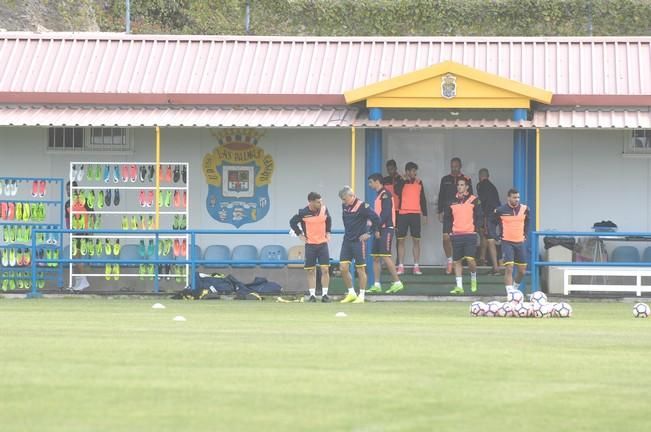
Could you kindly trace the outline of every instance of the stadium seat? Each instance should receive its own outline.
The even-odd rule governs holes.
[[[195,244],[193,248],[191,248],[189,256],[189,259],[196,259],[198,260],[202,258],[202,251],[200,246]]]
[[[233,250],[232,254],[232,258],[234,261],[239,260],[258,260],[258,252],[256,247],[252,245],[237,245]],[[256,266],[255,264],[232,264],[231,266],[234,268],[252,268]]]
[[[651,246],[649,246],[643,252],[641,261],[644,262],[651,262]]]
[[[297,260],[304,261],[304,255],[305,245],[296,245],[289,248],[288,253],[288,260]],[[303,268],[305,264],[301,263],[302,264],[288,264],[287,267],[290,268]]]
[[[614,249],[611,256],[611,262],[639,262],[640,258],[639,252],[637,248],[633,246],[619,246]]]
[[[267,245],[262,248],[260,252],[260,260],[287,260],[287,253],[283,245]],[[283,268],[287,264],[281,263],[277,264],[261,264],[260,267],[263,268]]]
[[[123,245],[120,250],[119,259],[122,260],[141,260],[139,252],[139,246],[130,244],[131,245]],[[137,267],[139,264],[119,264],[122,266],[133,267]]]
[[[230,250],[227,246],[223,245],[212,245],[207,247],[204,253],[203,259],[206,260],[219,261],[230,260],[231,257]],[[227,268],[230,264],[203,264],[204,267],[209,268]]]

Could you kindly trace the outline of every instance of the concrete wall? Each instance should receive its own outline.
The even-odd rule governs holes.
[[[588,230],[596,220],[611,219],[623,230],[651,230],[651,158],[622,158],[622,144],[629,133],[622,131],[559,131],[542,131],[541,160],[541,228],[546,229]],[[337,191],[342,185],[350,183],[350,130],[266,130],[258,145],[274,157],[275,169],[270,187],[271,208],[266,217],[254,224],[244,225],[241,229],[289,229],[288,220],[297,209],[305,205],[307,193],[313,190],[322,193],[332,215],[335,228],[341,228],[341,209]],[[435,212],[440,178],[449,172],[449,159],[455,155],[463,159],[463,171],[476,183],[478,169],[487,167],[502,197],[512,184],[512,130],[388,130],[383,133],[384,159],[395,158],[402,172],[405,162],[412,160],[420,165],[419,174],[425,185],[431,215],[423,233],[422,264],[440,264],[444,261],[441,245],[441,225],[436,218]],[[133,155],[77,154],[46,154],[46,128],[0,128],[1,176],[38,176],[67,177],[70,160],[135,161],[150,161],[154,159],[154,132],[150,129],[134,129],[135,151]],[[217,142],[208,129],[162,129],[162,160],[190,162],[190,226],[196,228],[235,229],[232,225],[219,223],[208,214],[205,207],[207,187],[201,167],[203,156],[216,146]],[[227,236],[217,239],[200,239],[201,246],[217,243],[233,246],[244,243],[262,245],[276,243],[289,247],[300,243],[287,235],[250,238]],[[357,175],[356,188],[363,196],[364,178],[364,147],[363,130],[357,132]],[[137,191],[123,197],[124,208],[138,209]],[[337,237],[331,246],[333,257],[339,254],[340,242]],[[119,220],[107,217],[106,227],[119,227]]]
[[[619,231],[651,231],[651,157],[622,156],[624,145],[630,138],[630,131],[572,130],[551,130],[541,132],[541,229],[590,231],[595,221],[611,220],[617,224]],[[643,242],[628,242],[627,245],[635,245],[641,251],[650,244]],[[606,246],[609,251],[622,243],[607,241]]]
[[[269,189],[270,197],[270,211],[265,217],[256,223],[242,226],[241,230],[258,229],[280,229],[289,231],[289,218],[300,208],[305,206],[307,194],[312,190],[322,194],[333,218],[333,227],[341,229],[341,203],[337,196],[338,190],[345,184],[350,184],[351,160],[351,130],[284,130],[276,129],[267,131],[258,144],[274,158],[275,168]],[[67,181],[70,161],[153,161],[155,157],[154,129],[134,129],[135,150],[133,154],[121,155],[110,155],[99,153],[46,153],[46,128],[0,128],[0,146],[3,150],[0,165],[2,176],[64,177]],[[203,157],[219,144],[208,129],[161,129],[161,160],[167,161],[190,162],[189,186],[190,227],[208,229],[235,229],[233,225],[218,222],[209,215],[206,209],[207,184],[202,169]],[[232,246],[244,243],[255,244],[260,247],[266,244],[281,244],[287,247],[301,243],[288,235],[246,238],[230,235],[219,238],[199,238],[199,243],[203,246],[216,243]],[[363,192],[364,160],[364,146],[363,131],[357,131],[356,169],[358,174],[357,189]],[[139,210],[137,191],[121,191],[122,210]],[[105,229],[119,228],[120,221],[119,216],[105,216]],[[161,228],[171,227],[172,216],[161,216]],[[340,242],[337,236],[331,248],[338,254]]]

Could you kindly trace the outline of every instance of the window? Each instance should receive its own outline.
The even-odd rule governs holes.
[[[105,128],[57,127],[48,129],[48,133],[47,150],[54,152],[95,152],[118,153],[129,153],[133,152],[133,144],[130,131],[125,128]]]
[[[50,128],[48,132],[48,150],[70,150],[72,151],[83,150],[84,146],[84,128]]]
[[[624,151],[625,154],[640,154],[651,155],[651,129],[638,129],[632,131]]]

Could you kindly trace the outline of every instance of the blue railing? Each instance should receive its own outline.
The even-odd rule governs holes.
[[[196,274],[197,267],[206,264],[303,264],[304,260],[259,260],[205,260],[200,257],[193,256],[197,242],[197,236],[230,235],[244,236],[249,235],[275,235],[288,236],[288,230],[251,230],[245,231],[223,230],[118,230],[92,230],[48,229],[33,229],[31,254],[32,286],[31,298],[40,296],[37,286],[37,271],[48,271],[41,265],[54,264],[58,267],[65,264],[112,264],[127,265],[154,264],[154,292],[159,293],[159,272],[158,265],[163,264],[185,265],[189,266],[190,272],[188,276],[193,288],[196,284]],[[63,257],[53,258],[38,258],[37,250],[49,246],[36,244],[36,233],[53,234],[70,234],[100,238],[108,236],[118,236],[122,240],[128,239],[153,238],[155,254],[151,259],[134,259],[128,260],[116,258],[97,257],[92,259]],[[188,237],[189,257],[180,256],[173,259],[162,258],[158,256],[160,236],[181,238]],[[343,234],[344,230],[333,230],[331,234]],[[337,264],[339,260],[331,260],[332,264]]]
[[[539,290],[539,272],[541,267],[548,267],[552,266],[557,267],[651,267],[651,262],[592,262],[588,261],[576,262],[552,261],[544,261],[539,259],[540,239],[547,236],[552,237],[590,237],[620,239],[623,241],[638,240],[646,240],[651,242],[651,233],[647,232],[589,232],[567,231],[533,231],[531,234],[531,255],[530,259],[531,281],[531,292]]]

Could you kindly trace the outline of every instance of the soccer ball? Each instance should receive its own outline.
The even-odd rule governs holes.
[[[498,316],[498,311],[501,307],[502,303],[497,301],[492,301],[487,304],[488,308],[485,314],[485,316],[489,317],[493,317]]]
[[[553,310],[553,306],[549,304],[540,304],[536,307],[534,307],[535,317],[538,318],[542,318],[551,317],[552,315]]]
[[[527,303],[523,302],[519,303],[514,306],[513,313],[515,317],[527,318],[532,316],[533,309],[531,303]]]
[[[470,314],[473,316],[484,316],[485,313],[488,308],[486,304],[482,302],[476,301],[477,302],[473,302],[470,306]]]
[[[535,310],[537,306],[537,304],[529,302],[523,302],[522,305],[527,308],[528,312],[528,317],[535,317]]]
[[[636,303],[633,307],[633,316],[636,318],[647,318],[651,313],[650,309],[648,305],[644,303]]]
[[[502,303],[497,311],[497,312],[496,316],[501,317],[509,317],[513,316],[513,308],[511,304],[509,303]]]
[[[541,291],[537,291],[530,295],[530,301],[533,303],[542,304],[540,305],[547,303],[547,298],[545,294]]]
[[[572,308],[568,303],[562,302],[561,303],[557,303],[553,305],[553,315],[562,318],[568,318],[572,316]]]
[[[507,301],[515,304],[518,303],[522,303],[524,299],[524,296],[522,292],[518,290],[512,290],[507,293]]]

